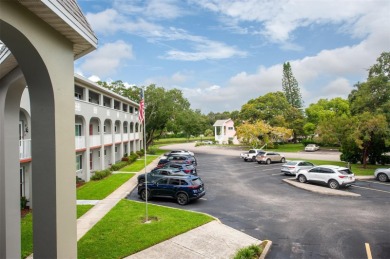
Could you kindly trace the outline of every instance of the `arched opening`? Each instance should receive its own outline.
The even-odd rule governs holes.
[[[35,37],[28,38],[28,34],[39,33],[41,31],[29,31],[28,27],[32,26],[31,20],[35,19],[38,24],[44,27],[37,18],[28,12],[16,15],[19,20],[15,23],[16,27],[4,20],[0,20],[0,40],[5,44],[17,61],[17,67],[2,80],[0,86],[0,95],[3,105],[0,109],[0,187],[3,190],[0,195],[0,258],[20,258],[20,210],[19,147],[19,122],[20,102],[23,90],[28,85],[31,104],[31,136],[35,143],[31,146],[31,154],[34,159],[32,166],[32,196],[34,200],[33,229],[33,240],[34,258],[57,258],[62,257],[73,258],[77,257],[77,245],[75,195],[74,176],[65,175],[75,168],[69,161],[74,161],[74,133],[70,121],[74,120],[73,101],[73,55],[72,44],[60,35],[51,33],[51,41],[40,40]],[[11,12],[16,12],[15,4],[1,5]],[[50,50],[55,49],[58,54],[54,57],[50,57]],[[62,76],[57,74],[62,67]],[[53,30],[46,26],[44,30]],[[12,17],[11,13],[6,18]],[[47,48],[43,47],[45,43]]]

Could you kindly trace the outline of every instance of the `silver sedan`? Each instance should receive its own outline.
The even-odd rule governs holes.
[[[379,181],[384,182],[385,182],[389,180],[390,178],[390,168],[379,168],[377,169],[376,169],[374,173],[376,179],[377,178]]]
[[[315,166],[315,165],[310,162],[304,161],[288,161],[287,163],[283,164],[280,171],[286,175],[296,175],[297,172],[303,169],[306,170],[308,170]]]

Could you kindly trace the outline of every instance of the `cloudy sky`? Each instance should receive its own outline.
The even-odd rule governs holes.
[[[276,1],[266,0],[80,0],[78,2],[97,36],[99,41],[98,49],[77,61],[75,67],[76,72],[94,81],[100,80],[104,81],[123,80],[126,84],[140,86],[154,83],[167,89],[179,88],[190,102],[193,109],[201,109],[202,113],[239,110],[248,100],[268,93],[282,90],[283,62],[290,62],[293,73],[297,80],[306,106],[322,98],[347,97],[356,82],[366,80],[367,70],[381,53],[390,50],[390,0],[282,0]]]

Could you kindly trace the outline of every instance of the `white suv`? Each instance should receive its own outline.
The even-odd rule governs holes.
[[[302,170],[297,173],[296,178],[299,182],[303,183],[308,182],[318,182],[327,184],[331,189],[337,189],[341,186],[347,186],[355,182],[355,177],[352,171],[346,167],[342,167],[331,165],[321,165],[308,170]]]

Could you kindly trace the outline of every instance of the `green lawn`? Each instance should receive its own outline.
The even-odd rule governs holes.
[[[120,171],[125,172],[138,172],[142,170],[144,168],[145,164],[144,158],[142,157],[131,164],[121,169],[120,170]],[[153,161],[158,158],[158,155],[147,155],[146,159],[146,163],[147,165],[151,163]]]
[[[133,174],[122,174],[113,174],[101,180],[97,181],[91,181],[78,188],[77,189],[77,200],[102,200],[114,191],[129,179],[135,175]]]
[[[31,254],[32,254],[33,250],[33,240],[32,213],[28,213],[21,221],[21,250],[22,258],[25,258]],[[92,205],[77,205],[77,218],[79,218],[84,214],[90,209],[94,206]]]
[[[30,255],[33,251],[33,244],[32,219],[32,215],[33,214],[29,213],[21,220],[21,250],[22,258],[25,258]]]
[[[148,204],[149,218],[157,217],[159,220],[146,224],[142,222],[145,215],[145,203],[126,200],[121,200],[112,210],[89,231],[78,243],[78,258],[121,258],[145,249],[156,244],[204,224],[213,220],[213,218],[204,214]]]
[[[79,218],[83,215],[95,205],[77,205],[77,218]]]
[[[163,138],[156,140],[154,140],[154,145],[158,146],[172,144],[183,143],[199,141],[208,140],[214,140],[214,136],[210,137],[195,137],[187,139],[188,138]]]

